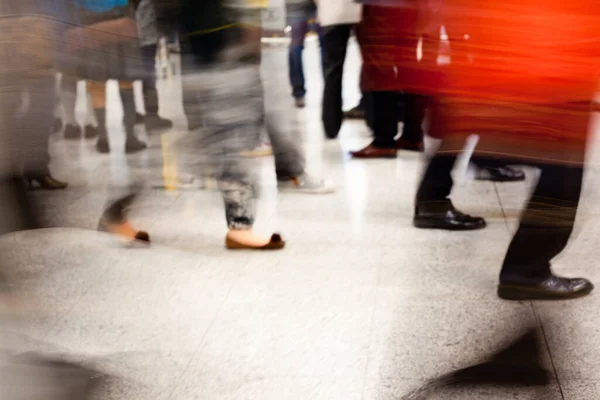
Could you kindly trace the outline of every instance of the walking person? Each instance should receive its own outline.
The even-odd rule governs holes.
[[[582,187],[592,97],[596,89],[598,52],[595,40],[600,36],[595,5],[588,0],[552,1],[532,0],[526,3],[515,0],[505,1],[499,9],[496,4],[472,0],[448,0],[445,6],[445,23],[448,33],[462,39],[453,43],[452,62],[433,85],[438,93],[432,119],[433,129],[443,140],[440,148],[425,172],[425,177],[436,186],[444,183],[439,181],[440,161],[461,151],[467,134],[477,133],[482,137],[474,153],[480,157],[507,163],[534,165],[540,169],[541,175],[521,216],[520,224],[508,248],[499,277],[498,296],[510,300],[550,300],[569,299],[588,295],[595,286],[584,278],[566,278],[555,275],[551,269],[551,260],[565,248],[573,229]],[[450,212],[451,203],[436,204],[437,200],[418,203],[416,207],[432,207],[437,215]]]
[[[262,4],[251,5],[244,1],[207,0],[202,2],[190,0],[178,0],[164,1],[156,0],[155,5],[160,29],[178,32],[181,38],[183,95],[184,110],[188,120],[188,134],[175,146],[193,153],[195,167],[201,174],[211,170],[218,183],[225,205],[225,212],[228,229],[225,242],[228,249],[274,250],[283,248],[286,244],[278,233],[265,238],[253,230],[254,216],[254,203],[256,190],[250,161],[241,154],[255,147],[259,140],[261,128],[264,122],[264,108],[259,68],[260,60],[261,14]]]
[[[337,137],[343,121],[342,81],[347,48],[350,37],[356,26],[360,21],[362,16],[362,5],[358,4],[352,0],[319,0],[317,5],[318,9],[318,20],[322,30],[324,55],[323,64],[325,81],[322,104],[322,120],[326,137],[332,139]]]
[[[311,27],[312,22],[319,39],[319,43],[321,50],[321,60],[323,63],[324,57],[324,53],[323,38],[321,32],[320,26],[315,22],[317,9],[313,0],[286,0],[286,8],[287,22],[291,29],[291,41],[289,51],[289,77],[292,88],[292,96],[294,97],[296,107],[301,108],[305,107],[305,98],[306,92],[304,71],[302,54],[303,54],[305,38]]]

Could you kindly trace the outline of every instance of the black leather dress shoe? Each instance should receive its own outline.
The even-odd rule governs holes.
[[[501,167],[497,167],[491,168],[487,167],[483,168],[479,168],[475,178],[478,180],[486,180],[496,182],[512,182],[521,181],[525,180],[525,174],[523,170],[522,170],[507,166],[503,166]]]
[[[502,281],[498,286],[498,297],[508,300],[564,300],[582,297],[590,293],[594,289],[594,285],[589,281],[583,278],[566,278],[552,275],[543,281],[535,282],[520,282]]]
[[[465,214],[454,208],[452,204],[448,202],[446,206],[426,207],[418,205],[415,210],[415,214],[413,220],[413,225],[418,228],[429,229],[437,229],[457,231],[464,230],[474,230],[481,229],[486,227],[486,223],[484,219],[480,217],[476,217]]]

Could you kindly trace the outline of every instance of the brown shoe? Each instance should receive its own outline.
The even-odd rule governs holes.
[[[399,150],[405,150],[419,152],[423,152],[424,150],[424,145],[423,141],[415,142],[408,141],[402,138],[398,138],[396,142],[396,148]]]
[[[393,148],[385,148],[375,147],[372,143],[366,147],[358,151],[355,151],[350,153],[353,157],[358,158],[396,158],[397,149]]]
[[[226,236],[226,248],[232,250],[279,250],[285,247],[286,243],[279,234],[273,234],[269,242],[265,245],[257,247],[250,246],[246,244],[241,243]]]

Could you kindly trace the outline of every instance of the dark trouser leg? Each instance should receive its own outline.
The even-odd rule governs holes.
[[[419,95],[406,93],[403,97],[404,99],[404,121],[403,132],[401,138],[409,142],[415,143],[423,141],[423,132],[422,125],[425,117],[425,113],[427,105],[427,98]],[[399,112],[397,104],[395,102],[395,117],[397,122]]]
[[[146,149],[147,145],[143,142],[139,140],[135,134],[136,112],[134,93],[133,88],[120,88],[120,94],[123,105],[123,122],[126,134],[125,152],[132,153]]]
[[[305,159],[302,144],[302,136],[298,118],[298,114],[292,103],[286,100],[288,95],[285,83],[285,76],[276,70],[278,64],[283,54],[274,51],[262,56],[261,69],[265,72],[262,76],[266,130],[273,152],[277,177],[280,180],[285,180],[302,175],[305,169]]]
[[[158,115],[159,107],[158,93],[156,86],[156,68],[155,61],[158,45],[153,45],[143,46],[141,49],[141,53],[143,60],[145,77],[142,82],[143,88],[143,93],[145,109],[147,115]]]
[[[428,165],[417,192],[416,201],[417,205],[423,205],[439,203],[448,201],[452,189],[453,183],[451,175],[456,159],[456,155],[452,154],[448,154],[438,153],[433,156]]]
[[[322,109],[322,119],[326,136],[330,138],[336,138],[343,122],[342,99],[342,84],[344,64],[352,25],[335,25],[322,28],[323,34],[323,42],[325,46],[324,70],[325,80]]]
[[[300,20],[291,22],[292,34],[292,40],[290,45],[288,58],[289,74],[290,83],[292,87],[292,95],[296,98],[303,98],[306,94],[302,55],[304,47],[304,42],[308,29],[308,21],[304,20]]]
[[[27,145],[23,140],[22,134],[17,117],[18,108],[22,105],[21,90],[9,85],[5,81],[0,80],[1,85],[6,89],[0,99],[0,231],[0,235],[16,231],[40,228],[39,222],[36,217],[36,205],[27,193],[26,187],[22,179],[15,176],[18,169],[15,164],[22,162],[16,156],[21,154],[20,149],[22,145]]]
[[[559,165],[541,166],[541,175],[537,185],[522,215],[520,225],[512,240],[506,255],[500,277],[501,282],[518,282],[524,280],[543,280],[551,274],[550,267],[550,261],[564,249],[572,232],[582,187],[583,167],[570,167]]]
[[[398,92],[371,92],[372,103],[370,111],[372,118],[373,130],[375,139],[373,145],[379,148],[396,148],[395,138],[398,132],[398,128],[396,103],[398,96]]]
[[[184,58],[182,65],[183,93],[184,110],[188,120],[189,135],[193,152],[201,153],[198,162],[215,175],[224,201],[227,224],[229,229],[251,229],[254,219],[254,201],[256,194],[253,177],[247,159],[241,156],[241,152],[254,148],[258,142],[261,122],[264,118],[264,106],[258,65],[241,64],[234,66],[216,66],[211,69],[198,70],[194,62]]]
[[[49,138],[51,126],[53,119],[53,106],[56,100],[55,84],[52,77],[35,79],[28,86],[24,93],[27,107],[24,113],[19,119],[19,134],[22,139],[22,157],[24,169],[24,175],[34,177],[42,177],[49,174],[49,164],[50,160],[49,149]]]
[[[367,125],[372,131],[374,130],[373,103],[372,92],[364,92],[359,103],[358,108],[364,110],[365,120]]]
[[[131,138],[135,138],[134,128],[136,120],[135,115],[136,111],[135,104],[134,92],[132,88],[120,88],[120,95],[123,106],[123,124],[125,129],[127,141],[131,139]]]

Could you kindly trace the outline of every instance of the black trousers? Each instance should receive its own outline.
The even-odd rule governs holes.
[[[364,94],[364,100],[367,123],[372,130],[374,135],[374,140],[373,145],[382,148],[396,148],[395,139],[398,134],[398,121],[403,119],[403,125],[402,138],[410,142],[422,142],[424,134],[422,127],[427,106],[427,97],[409,93],[387,92],[370,92]]]
[[[142,81],[144,102],[146,113],[149,115],[157,115],[159,107],[158,94],[156,86],[156,68],[155,61],[158,45],[156,44],[141,47],[141,52],[144,69],[144,78]]]
[[[458,154],[445,154],[436,154],[430,161],[418,189],[416,199],[417,203],[437,202],[449,199],[454,182],[451,175]],[[498,168],[507,165],[505,160],[473,156],[470,162],[479,168]]]
[[[506,254],[500,276],[500,281],[512,281],[545,279],[550,273],[550,261],[564,249],[572,232],[581,191],[583,176],[583,167],[579,166],[575,167],[558,164],[534,164],[542,171],[539,180],[522,214],[519,228],[513,238]],[[450,174],[457,156],[438,154],[431,159],[417,193],[417,204],[442,201],[448,198],[453,184]],[[489,166],[507,164],[502,160],[478,159],[479,164]]]
[[[344,64],[346,56],[348,42],[355,25],[347,24],[342,25],[335,25],[322,28],[322,46],[324,47],[323,56],[323,65],[325,82],[322,103],[322,120],[326,136],[329,138],[335,138],[337,137],[343,121],[342,83],[343,77]]]
[[[530,280],[546,279],[550,274],[550,261],[565,248],[572,233],[581,192],[584,170],[582,166],[572,167],[564,165],[540,165],[541,175],[521,217],[520,225],[509,246],[500,275],[500,280],[513,282],[521,279]]]

